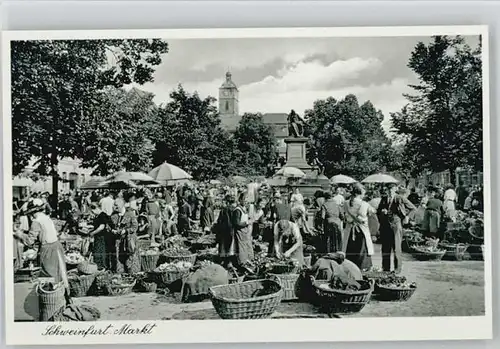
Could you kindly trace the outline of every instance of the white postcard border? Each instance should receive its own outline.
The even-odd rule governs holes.
[[[5,262],[5,320],[7,345],[102,344],[177,343],[308,342],[353,341],[436,340],[492,339],[491,193],[490,152],[489,55],[488,26],[413,26],[409,27],[352,27],[330,28],[263,28],[241,29],[180,29],[158,30],[111,30],[27,31],[4,31],[2,37],[3,123],[4,248]],[[109,38],[162,38],[169,39],[305,37],[367,37],[457,35],[483,35],[483,132],[485,232],[485,316],[464,317],[369,318],[264,320],[193,320],[143,321],[103,321],[84,323],[40,323],[14,322],[12,251],[12,236],[9,232],[12,228],[12,168],[10,70],[10,40],[100,39]],[[113,326],[108,335],[66,336],[44,336],[47,326],[61,325],[64,330],[85,328],[104,329],[109,325]],[[125,335],[115,334],[126,323],[135,328],[155,324],[151,334],[137,335]]]

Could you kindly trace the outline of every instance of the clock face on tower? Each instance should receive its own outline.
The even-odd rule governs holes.
[[[225,97],[229,97],[230,95],[230,91],[226,90],[225,91],[224,89],[223,94]]]

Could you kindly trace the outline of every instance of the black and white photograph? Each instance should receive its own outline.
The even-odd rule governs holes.
[[[103,338],[136,335],[143,344],[155,336],[176,336],[180,329],[216,328],[212,334],[238,336],[234,331],[256,331],[290,320],[325,331],[360,321],[381,326],[390,321],[415,321],[435,327],[462,321],[455,331],[459,337],[469,320],[491,327],[491,282],[489,182],[488,36],[486,26],[455,27],[357,28],[351,32],[337,28],[268,30],[262,29],[161,31],[11,32],[4,36],[4,168],[4,187],[6,323],[16,330],[10,336],[20,343],[35,343],[26,334],[56,343],[81,344],[81,337]],[[416,335],[421,326],[407,322],[405,333]]]

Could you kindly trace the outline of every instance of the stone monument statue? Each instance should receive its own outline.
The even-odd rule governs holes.
[[[304,128],[303,121],[297,113],[293,110],[292,109],[290,113],[288,116],[288,122],[289,136],[292,137],[298,138],[303,137],[304,132]]]

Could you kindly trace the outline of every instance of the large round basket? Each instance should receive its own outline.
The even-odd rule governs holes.
[[[134,279],[128,279],[123,281],[123,283],[119,284],[115,284],[109,283],[107,287],[108,289],[108,295],[111,296],[119,296],[126,295],[132,292],[132,290],[136,284],[136,280]]]
[[[88,292],[89,295],[96,296],[104,296],[109,294],[108,284],[109,285],[111,281],[111,274],[109,271],[103,270],[99,270],[95,275],[95,279],[93,284]]]
[[[296,273],[299,269],[299,267],[297,266],[286,263],[275,263],[273,264],[272,264],[270,269],[270,273],[277,274],[285,274]]]
[[[375,284],[375,289],[376,299],[383,301],[406,301],[410,299],[416,291],[417,287],[403,288],[398,288],[388,287],[381,285]]]
[[[446,252],[446,250],[441,250],[435,251],[429,252],[431,251],[423,251],[417,248],[414,248],[412,254],[414,258],[420,261],[439,261],[442,259]]]
[[[69,274],[68,279],[70,294],[71,297],[82,297],[87,296],[91,287],[95,280],[97,274],[89,275],[85,275]]]
[[[361,280],[357,282],[362,285],[362,290],[355,291],[326,288],[320,287],[325,281],[315,281],[313,285],[317,294],[317,300],[321,310],[330,315],[335,314],[345,314],[356,313],[362,310],[370,300],[373,290],[374,281],[369,281]]]
[[[278,282],[281,286],[283,290],[283,294],[282,301],[294,300],[298,299],[297,292],[297,286],[298,288],[297,282],[300,274],[276,274],[270,273],[269,278]]]
[[[149,239],[138,239],[137,242],[136,246],[139,251],[144,250],[146,250],[150,248],[151,244],[151,240]]]
[[[464,258],[465,253],[467,250],[469,246],[466,244],[459,243],[457,244],[443,243],[439,245],[439,247],[445,250],[445,254],[442,258],[448,260],[462,261]]]
[[[275,310],[281,301],[283,293],[282,288],[276,281],[270,280],[256,280],[212,287],[209,291],[212,303],[219,316],[223,319],[260,319],[269,317]]]
[[[53,290],[48,290],[49,283],[40,282],[37,286],[37,290],[39,305],[39,311],[40,321],[47,321],[52,318],[55,313],[56,313],[62,308],[66,306],[65,289],[64,284],[61,282],[56,284],[52,283],[56,288]]]
[[[193,266],[196,261],[197,255],[195,254],[191,254],[187,255],[163,255],[162,258],[162,262],[173,263],[184,261],[185,262],[190,262]]]
[[[189,273],[189,270],[177,270],[173,271],[169,271],[159,272],[153,271],[152,274],[155,280],[159,287],[167,287],[171,284],[179,280],[183,279],[183,277]]]
[[[150,254],[140,255],[141,269],[141,271],[146,272],[150,272],[154,270],[157,267],[160,256],[159,252],[158,254]]]
[[[91,275],[97,273],[98,269],[97,263],[96,265],[95,263],[88,261],[83,261],[77,265],[77,269],[80,274],[89,275]]]

